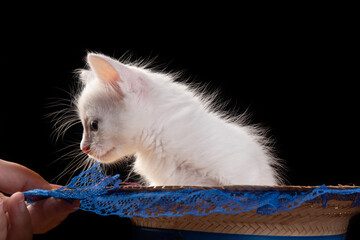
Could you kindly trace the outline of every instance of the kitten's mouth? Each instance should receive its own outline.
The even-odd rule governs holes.
[[[93,154],[91,155],[100,161],[102,161],[106,160],[106,159],[115,149],[115,147],[112,148],[103,154],[101,155],[97,155]]]

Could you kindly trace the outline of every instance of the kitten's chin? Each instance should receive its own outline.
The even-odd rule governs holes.
[[[90,156],[98,161],[102,163],[108,164],[113,163],[119,161],[119,159],[122,157],[119,157],[115,148],[112,148],[106,152],[105,153],[101,155],[94,154],[92,153],[88,155]]]

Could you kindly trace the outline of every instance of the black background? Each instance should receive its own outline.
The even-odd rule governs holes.
[[[71,99],[67,93],[76,85],[74,70],[85,67],[84,57],[88,51],[100,52],[116,58],[131,53],[133,59],[156,57],[155,64],[160,69],[183,71],[184,77],[201,84],[208,84],[211,90],[221,89],[220,97],[229,103],[227,109],[240,113],[246,110],[252,114],[252,123],[259,123],[271,129],[270,134],[276,141],[277,155],[286,161],[287,170],[286,175],[287,183],[293,185],[350,184],[360,185],[360,175],[358,171],[358,137],[359,133],[358,98],[358,41],[351,13],[347,13],[348,9],[322,6],[315,9],[309,7],[268,10],[266,6],[249,8],[234,6],[223,7],[210,9],[199,8],[193,11],[187,8],[175,14],[174,8],[143,14],[130,7],[128,15],[109,13],[106,18],[91,13],[75,22],[67,18],[78,13],[75,9],[57,14],[47,11],[42,15],[38,13],[24,15],[15,11],[11,17],[2,22],[0,108],[0,158],[20,163],[34,170],[50,181],[59,175],[72,159],[61,157],[73,148],[60,150],[70,144],[81,140],[81,126],[72,127],[64,138],[57,141],[52,140],[53,124],[46,115],[62,108],[61,106],[48,108],[48,104],[56,99]],[[57,228],[44,235],[38,235],[34,239],[76,239],[75,235],[91,238],[99,237],[103,239],[116,235],[123,236],[131,234],[131,226],[128,219],[120,219],[116,217],[101,217],[91,213],[76,212]],[[355,236],[360,222],[355,219],[350,229]],[[65,184],[70,175],[58,179],[58,184]],[[116,168],[122,175],[127,172]]]

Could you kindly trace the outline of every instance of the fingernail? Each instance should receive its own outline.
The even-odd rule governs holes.
[[[81,205],[80,200],[74,200],[74,202],[72,204],[73,208],[76,209],[80,207]]]
[[[21,197],[19,197],[18,202],[18,206],[20,211],[23,212],[26,210],[26,206],[24,196],[21,192]]]
[[[3,214],[4,213],[3,202],[3,201],[0,197],[0,214]]]
[[[60,189],[58,188],[64,187],[62,185],[52,184],[50,184],[52,192],[54,190]]]

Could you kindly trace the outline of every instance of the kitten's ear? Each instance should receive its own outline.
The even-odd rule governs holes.
[[[105,56],[104,56],[97,54],[88,54],[87,59],[88,64],[89,64],[91,69],[94,71],[98,78],[106,83],[114,84],[115,82],[120,81],[121,81],[119,74],[115,67],[110,63],[111,59],[110,59]]]
[[[120,93],[120,96],[124,97],[126,93],[137,93],[140,97],[144,94],[144,90],[146,85],[142,78],[131,68],[109,57],[99,54],[94,54],[90,53],[87,57],[87,61],[91,69],[100,80],[107,84],[111,86]]]

